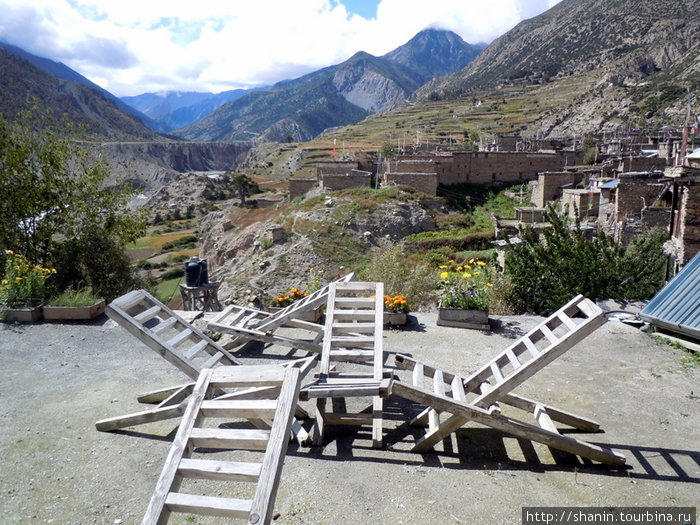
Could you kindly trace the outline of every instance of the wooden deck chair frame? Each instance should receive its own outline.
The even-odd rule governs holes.
[[[172,512],[244,519],[250,524],[265,525],[271,523],[274,503],[279,484],[289,433],[298,396],[300,381],[299,369],[271,366],[222,367],[204,370],[197,382],[143,520],[143,525],[166,524]],[[257,484],[254,496],[247,500],[180,492],[184,478],[237,482],[252,482]],[[194,447],[234,450],[264,450],[262,463],[191,458]],[[204,420],[209,416],[220,417],[272,419],[271,430],[205,427]],[[213,391],[232,387],[247,390],[265,387],[273,388],[279,393],[276,399],[225,400],[220,397],[209,399]]]
[[[197,379],[203,369],[241,364],[233,355],[197,328],[186,321],[145,290],[135,290],[112,301],[105,310],[108,316],[192,379]],[[177,418],[183,414],[195,383],[185,384],[149,392],[137,397],[139,402],[147,403],[160,402],[156,408],[101,420],[96,423],[96,428],[101,431],[111,431],[130,426]],[[315,364],[315,358],[304,358],[287,362],[285,366],[299,368],[303,377]],[[308,434],[299,421],[294,420],[293,428],[299,444],[308,443]],[[218,396],[237,397],[241,400],[246,395],[262,395],[255,390],[247,392],[228,392],[223,390],[214,394]],[[299,406],[296,413],[299,418],[305,418],[309,415]],[[264,421],[256,421],[259,426],[268,426]],[[169,332],[172,336],[165,337],[161,334]],[[271,389],[267,395],[276,395]]]
[[[417,452],[428,450],[469,421],[477,422],[522,438],[540,442],[552,447],[608,464],[617,466],[625,464],[625,457],[609,449],[562,435],[552,421],[557,421],[584,431],[598,431],[599,425],[594,421],[512,393],[513,389],[531,377],[591,333],[605,322],[603,311],[580,294],[474,373],[467,377],[459,376],[399,354],[394,357],[398,367],[413,370],[412,384],[394,382],[391,387],[391,393],[428,406],[412,423],[429,425],[428,431],[412,448]],[[538,426],[501,415],[500,402],[532,413]],[[432,392],[425,387],[425,377],[433,383]],[[440,412],[450,415],[441,421]]]
[[[383,431],[382,425],[384,400],[388,395],[391,380],[384,375],[383,328],[383,283],[344,282],[331,284],[328,296],[320,370],[316,381],[303,387],[300,394],[302,400],[316,398],[315,421],[312,431],[312,444],[321,445],[325,426],[329,424],[356,425],[372,424],[373,447],[381,448]],[[328,411],[326,405],[329,398],[372,397],[372,412],[351,414]],[[372,373],[342,372],[332,369],[332,364],[344,361],[368,362],[372,363]]]
[[[326,303],[332,282],[318,290],[282,309],[274,313],[267,312],[248,307],[236,305],[230,305],[210,320],[207,325],[210,330],[235,336],[234,342],[242,342],[253,340],[300,349],[317,353],[321,353],[322,325],[298,319],[302,313],[314,310]],[[306,329],[315,335],[312,340],[285,337],[275,332],[282,326]],[[350,282],[355,280],[355,274],[351,273],[333,282]]]

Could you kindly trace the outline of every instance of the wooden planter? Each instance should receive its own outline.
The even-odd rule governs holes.
[[[325,305],[323,305],[314,310],[301,312],[293,318],[297,319],[316,323],[320,323],[324,311]],[[269,307],[269,311],[272,313],[282,310],[285,307]]]
[[[43,307],[44,320],[89,320],[104,314],[106,301],[102,299],[95,304],[86,306],[55,306],[47,305]]]
[[[437,325],[442,326],[446,326],[467,328],[483,330],[490,330],[488,311],[479,310],[439,307],[438,314]]]
[[[405,325],[407,321],[407,313],[385,312],[383,314],[383,325]]]
[[[5,311],[4,320],[8,322],[35,322],[42,319],[43,309],[44,308],[40,305],[32,307],[20,307],[10,308]]]

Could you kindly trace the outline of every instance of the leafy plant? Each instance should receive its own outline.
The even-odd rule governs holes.
[[[56,273],[55,269],[41,267],[31,263],[22,255],[6,249],[6,258],[4,275],[0,283],[0,304],[6,307],[23,306],[31,306],[35,303],[41,302],[45,295],[45,282],[52,275]]]
[[[88,289],[78,290],[69,289],[50,299],[47,304],[52,306],[69,307],[90,306],[100,301],[101,297],[93,292],[89,287]]]
[[[440,307],[482,310],[489,310],[489,299],[491,286],[490,279],[490,271],[486,262],[474,259],[470,259],[467,265],[455,265],[454,261],[440,267],[439,296]]]
[[[538,232],[529,228],[522,236],[523,242],[513,247],[506,257],[505,271],[512,287],[510,301],[516,311],[548,315],[577,294],[583,294],[592,299],[609,298],[621,300],[648,299],[663,285],[665,257],[661,246],[666,237],[656,230],[640,236],[627,248],[619,245],[610,237],[602,233],[592,239],[587,238],[577,222],[572,225],[566,216],[557,214],[550,205],[547,215],[552,228],[543,232],[541,241]]]

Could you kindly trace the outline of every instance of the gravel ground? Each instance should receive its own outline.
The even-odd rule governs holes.
[[[409,450],[419,432],[404,423],[417,408],[392,397],[388,400],[384,450],[373,450],[369,428],[330,427],[323,447],[304,448],[290,443],[275,507],[279,524],[441,524],[520,523],[522,506],[698,506],[700,477],[700,367],[683,368],[682,352],[624,324],[610,321],[523,385],[517,392],[600,421],[603,432],[581,438],[607,444],[627,456],[628,466],[620,469],[601,466],[475,425],[465,427],[437,446],[435,453],[413,454]],[[0,356],[3,372],[0,384],[0,523],[109,524],[140,523],[176,431],[176,420],[154,423],[112,433],[95,431],[96,420],[142,409],[135,399],[136,393],[187,381],[184,375],[107,318],[85,324],[0,325]],[[490,332],[436,326],[436,313],[414,315],[406,330],[385,330],[385,350],[410,354],[456,372],[469,373],[540,321],[534,317],[497,317]],[[172,523],[222,523],[180,515]],[[269,347],[264,354],[275,358],[286,353]],[[259,364],[259,357],[247,355],[242,360]]]

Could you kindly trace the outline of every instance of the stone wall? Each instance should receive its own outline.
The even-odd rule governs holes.
[[[562,185],[574,185],[577,181],[577,173],[566,171],[546,171],[538,174],[537,183],[533,190],[532,201],[535,206],[539,208],[544,208],[548,202],[553,201],[561,197],[562,193]]]
[[[564,189],[562,197],[562,205],[568,208],[568,215],[573,218],[577,217],[582,220],[590,218],[593,219],[598,217],[599,210],[600,196],[600,192],[591,192],[585,189]]]
[[[648,207],[653,205],[661,193],[665,185],[662,183],[651,183],[643,179],[631,180],[627,180],[621,179],[616,190],[616,209],[617,217],[621,218],[628,214],[640,214],[643,207]]]
[[[667,159],[662,157],[631,157],[628,156],[620,158],[619,164],[617,170],[622,173],[637,172],[663,171],[667,166]]]
[[[390,185],[396,184],[399,185],[406,185],[414,188],[428,195],[437,196],[438,177],[437,173],[392,173],[385,173],[384,176],[385,184]]]
[[[371,180],[372,174],[368,172],[353,169],[346,173],[338,174],[329,174],[324,171],[320,178],[320,185],[322,190],[334,191],[356,187],[371,187]]]
[[[317,178],[290,178],[289,181],[289,187],[290,201],[301,195],[305,194],[317,185]]]
[[[683,190],[681,198],[680,219],[681,224],[680,233],[682,244],[681,260],[683,265],[691,260],[700,250],[700,186],[697,183],[686,186]]]

